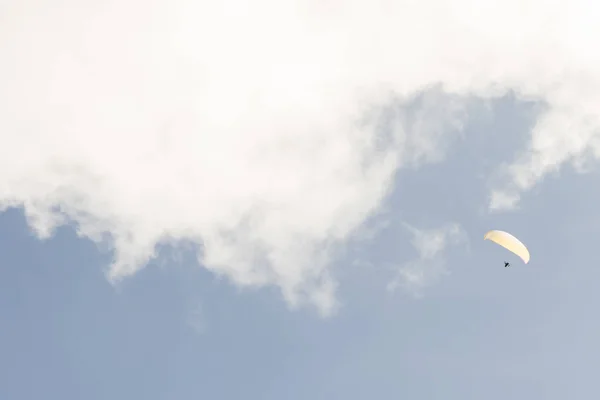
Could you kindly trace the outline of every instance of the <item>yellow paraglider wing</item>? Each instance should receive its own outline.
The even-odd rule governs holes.
[[[527,264],[530,259],[530,255],[528,250],[522,242],[512,235],[506,232],[498,230],[491,230],[485,234],[484,239],[490,240],[505,248],[514,253],[518,256]]]

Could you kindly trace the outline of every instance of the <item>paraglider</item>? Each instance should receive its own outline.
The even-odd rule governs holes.
[[[484,240],[489,240],[505,248],[515,254],[523,260],[526,265],[529,262],[530,258],[529,252],[525,245],[518,239],[512,235],[506,232],[498,230],[491,230],[484,235]],[[504,261],[505,267],[510,266],[510,263]]]

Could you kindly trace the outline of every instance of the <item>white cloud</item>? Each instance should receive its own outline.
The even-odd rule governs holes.
[[[439,161],[446,145],[444,131],[449,122],[460,128],[460,95],[496,97],[513,88],[520,95],[543,100],[549,105],[533,133],[531,145],[509,169],[502,196],[515,198],[560,163],[585,154],[599,155],[598,135],[600,56],[595,50],[599,7],[584,1],[402,1],[243,1],[125,0],[109,2],[9,0],[0,5],[0,141],[0,202],[5,206],[24,206],[31,223],[42,237],[69,219],[78,222],[82,234],[98,241],[109,236],[116,253],[109,274],[113,280],[133,274],[153,256],[154,247],[159,241],[184,239],[203,244],[202,264],[242,285],[277,284],[292,306],[310,299],[326,314],[335,308],[335,283],[328,272],[332,244],[343,243],[381,204],[397,168],[410,162]],[[409,126],[403,113],[396,115],[392,139],[380,144],[377,106],[386,105],[393,95],[403,99],[438,84],[458,98],[429,106],[430,111]]]
[[[405,225],[413,235],[413,239],[411,242],[418,254],[418,257],[399,267],[396,277],[388,284],[387,289],[393,291],[400,287],[413,294],[419,296],[423,288],[432,284],[442,276],[448,273],[444,257],[444,253],[449,246],[467,243],[467,237],[465,233],[459,225],[455,223],[451,223],[438,228],[430,229],[419,229],[406,224]]]

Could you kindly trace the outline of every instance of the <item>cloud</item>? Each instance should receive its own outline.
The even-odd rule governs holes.
[[[465,233],[459,225],[455,223],[451,223],[438,228],[421,230],[406,224],[407,229],[412,233],[413,239],[411,242],[418,254],[418,257],[399,267],[396,277],[388,284],[387,289],[394,292],[400,286],[410,293],[419,296],[423,288],[432,284],[442,276],[448,273],[445,264],[444,253],[449,246],[467,243],[467,237]]]
[[[108,274],[113,281],[133,274],[153,258],[156,244],[184,240],[202,245],[199,260],[205,267],[241,285],[277,285],[291,306],[312,301],[325,315],[335,309],[335,281],[328,269],[337,246],[342,245],[383,204],[398,168],[441,160],[449,145],[446,129],[458,130],[465,119],[459,104],[466,96],[498,97],[513,89],[520,96],[548,104],[532,134],[531,143],[506,171],[506,182],[495,191],[515,200],[549,171],[584,154],[599,155],[597,128],[600,59],[594,50],[599,8],[584,1],[371,1],[259,0],[255,1],[125,0],[108,2],[9,0],[2,3],[0,34],[0,204],[4,207],[23,206],[33,228],[42,237],[48,237],[56,226],[74,221],[81,235],[113,246],[115,257]],[[449,97],[433,96],[410,116],[405,106],[415,95],[438,85]],[[399,99],[401,108],[385,108]]]
[[[203,334],[207,332],[208,327],[207,320],[204,309],[201,302],[197,301],[191,308],[188,314],[187,321],[189,326],[195,333],[199,334]]]

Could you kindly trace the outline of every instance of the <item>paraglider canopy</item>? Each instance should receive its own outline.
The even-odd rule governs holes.
[[[512,252],[518,256],[527,264],[530,259],[530,255],[528,250],[522,242],[512,235],[504,231],[498,230],[491,230],[484,235],[484,240],[489,240],[507,249]]]

